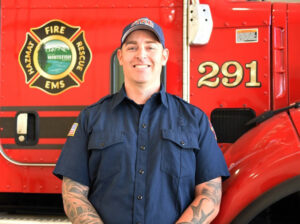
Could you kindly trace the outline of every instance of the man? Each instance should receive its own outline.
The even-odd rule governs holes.
[[[124,72],[124,85],[118,93],[104,98],[83,110],[70,130],[69,136],[53,174],[63,179],[62,193],[65,211],[70,220],[74,223],[100,223],[111,224],[142,223],[148,224],[201,223],[210,223],[218,213],[221,197],[221,177],[228,177],[227,167],[222,154],[216,142],[215,137],[210,128],[210,124],[206,116],[201,110],[166,92],[160,81],[161,70],[168,60],[169,51],[165,47],[164,35],[160,27],[155,23],[147,18],[141,18],[126,27],[123,31],[120,48],[117,53],[118,58]]]

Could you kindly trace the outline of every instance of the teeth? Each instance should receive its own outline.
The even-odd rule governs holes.
[[[134,67],[141,68],[146,68],[151,66],[149,65],[134,65]]]

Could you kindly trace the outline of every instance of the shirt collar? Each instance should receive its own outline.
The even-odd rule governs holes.
[[[114,100],[112,105],[112,109],[113,109],[119,105],[125,99],[130,99],[127,96],[125,89],[124,84],[123,85],[119,92],[115,94]],[[163,84],[161,84],[160,91],[158,93],[160,97],[161,101],[162,104],[167,108],[168,108],[168,104],[166,94],[165,88]]]

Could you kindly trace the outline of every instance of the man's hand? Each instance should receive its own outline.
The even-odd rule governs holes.
[[[89,201],[87,197],[89,191],[89,187],[78,183],[68,178],[64,177],[62,185],[62,193],[64,208],[65,212],[69,219],[73,224],[104,224],[93,206]]]
[[[211,222],[217,215],[219,211],[221,199],[222,192],[221,177],[217,178],[201,184],[197,185],[195,189],[195,199],[188,207],[184,212],[180,218],[175,224],[207,224]]]

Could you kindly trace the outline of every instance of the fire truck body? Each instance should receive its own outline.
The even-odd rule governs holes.
[[[233,223],[248,223],[260,213],[276,202],[284,198],[294,194],[293,200],[299,197],[300,178],[299,177],[299,160],[300,158],[298,133],[288,113],[284,112],[266,121],[262,124],[246,133],[227,150],[225,154],[231,173],[231,177],[223,186],[223,190],[224,194],[222,203],[221,212],[215,223],[229,223],[234,217],[238,216]],[[294,223],[293,217],[289,217],[290,223]],[[269,217],[266,217],[261,223],[265,223]],[[256,224],[261,222],[252,222]],[[284,213],[285,209],[280,212]],[[273,221],[275,217],[271,217]]]
[[[162,0],[144,1],[123,0],[103,1],[94,0],[88,1],[66,0],[62,3],[57,0],[47,2],[35,0],[27,1],[16,1],[1,0],[0,132],[1,156],[0,199],[6,198],[6,194],[18,193],[31,194],[59,194],[61,190],[61,182],[51,174],[70,128],[77,115],[84,107],[97,101],[102,97],[118,90],[122,82],[122,72],[116,58],[116,50],[120,44],[121,33],[124,25],[141,17],[149,17],[162,26],[166,39],[166,45],[170,52],[170,58],[162,75],[168,92],[179,96],[202,109],[210,118],[215,129],[219,144],[224,153],[231,175],[223,184],[223,197],[220,213],[214,223],[247,223],[266,209],[282,199],[289,197],[300,207],[300,145],[299,141],[300,121],[300,111],[298,102],[300,101],[300,77],[297,73],[300,69],[300,64],[296,61],[300,46],[298,39],[300,22],[300,4],[219,0],[201,1]]]

